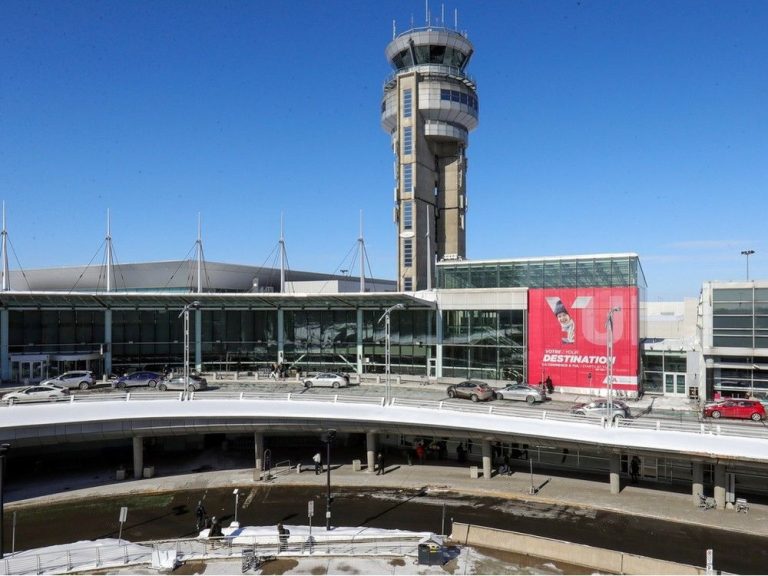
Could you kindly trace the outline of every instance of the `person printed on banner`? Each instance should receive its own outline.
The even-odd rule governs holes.
[[[575,322],[561,300],[558,300],[555,305],[554,313],[560,325],[561,329],[566,335],[561,340],[562,343],[570,344],[575,342],[575,337],[576,329]]]

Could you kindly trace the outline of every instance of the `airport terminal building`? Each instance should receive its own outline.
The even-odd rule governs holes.
[[[102,266],[9,272],[3,231],[3,264],[0,298],[0,378],[5,382],[34,382],[69,370],[86,369],[100,375],[149,368],[180,367],[188,344],[192,363],[201,371],[253,372],[278,363],[306,372],[328,370],[360,373],[384,373],[388,364],[396,374],[541,382],[550,379],[557,390],[583,394],[605,394],[609,383],[616,393],[630,397],[648,393],[710,398],[716,394],[761,396],[768,393],[768,282],[705,283],[698,300],[646,303],[646,282],[638,255],[631,253],[481,260],[466,260],[468,135],[480,121],[477,83],[466,70],[475,49],[464,33],[442,27],[428,27],[395,34],[384,52],[393,69],[385,82],[379,117],[394,151],[394,220],[397,248],[396,280],[380,280],[207,262],[153,262],[111,266],[108,257]],[[186,339],[181,310],[191,309],[191,332]]]

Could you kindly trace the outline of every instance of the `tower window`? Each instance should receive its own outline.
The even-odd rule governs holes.
[[[403,193],[411,193],[413,186],[413,163],[408,163],[403,165]]]
[[[412,115],[412,89],[405,89],[403,92],[403,118],[410,118]]]
[[[403,129],[403,154],[405,155],[412,154],[413,150],[413,128],[409,126]]]
[[[413,291],[413,282],[412,277],[404,277],[403,280],[403,290],[406,291]]]
[[[403,244],[403,267],[413,267],[413,244],[412,239],[408,239],[404,239]]]
[[[412,230],[413,226],[413,202],[407,201],[403,203],[403,230]]]

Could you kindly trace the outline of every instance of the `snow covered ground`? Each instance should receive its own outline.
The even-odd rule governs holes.
[[[243,574],[242,548],[255,545],[256,555],[270,559],[247,572],[254,574],[422,574],[426,575],[451,573],[472,574],[560,574],[564,571],[552,563],[531,559],[518,563],[485,554],[470,547],[445,547],[440,565],[419,564],[417,551],[419,543],[434,546],[442,544],[441,537],[427,532],[338,527],[329,533],[320,527],[313,527],[311,538],[309,526],[285,525],[290,534],[284,550],[278,550],[277,526],[240,527],[234,524],[222,529],[227,545],[212,544],[205,529],[196,541],[181,541],[147,544],[138,544],[112,539],[79,542],[25,551],[6,556],[0,563],[0,574],[51,574],[55,573],[124,574],[151,575],[172,572],[176,574]]]

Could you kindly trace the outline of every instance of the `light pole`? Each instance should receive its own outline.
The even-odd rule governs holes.
[[[3,540],[4,536],[3,532],[4,514],[4,489],[3,485],[4,481],[5,461],[5,454],[9,448],[9,444],[0,444],[0,559],[2,559],[4,555]]]
[[[240,489],[236,488],[233,490],[233,494],[235,497],[234,518],[234,523],[237,523],[237,516],[239,500],[239,490]]]
[[[756,252],[752,249],[747,249],[749,250],[745,250],[741,251],[741,255],[744,255],[746,258],[746,280],[749,281],[749,257],[755,253]]]
[[[332,502],[331,491],[331,445],[335,439],[336,435],[336,429],[330,429],[327,431],[325,440],[326,446],[326,456],[327,478],[326,512],[326,530],[331,531],[331,506]]]
[[[189,314],[190,309],[199,309],[201,305],[199,301],[194,301],[185,305],[180,312],[179,317],[183,316],[184,322],[184,346],[183,369],[184,387],[186,390],[189,386],[189,378],[190,372],[189,368],[190,358],[190,349]]]
[[[406,307],[401,303],[399,303],[387,308],[378,321],[379,324],[384,318],[385,322],[385,362],[386,384],[385,401],[388,405],[391,397],[390,379],[391,367],[391,358],[390,354],[391,338],[390,315],[392,311],[403,309]]]
[[[614,361],[613,354],[613,313],[621,311],[621,307],[612,307],[608,313],[606,323],[607,345],[607,400],[606,409],[608,422],[611,422],[613,411],[613,365]]]

